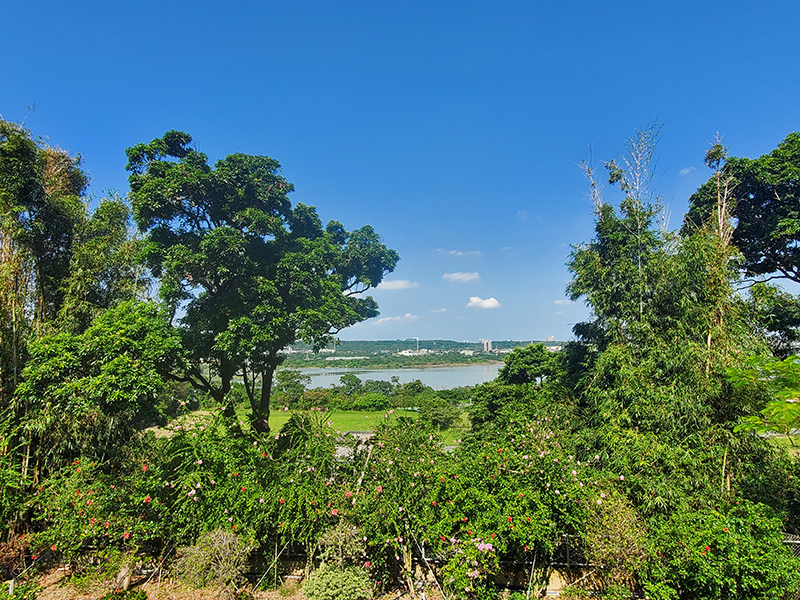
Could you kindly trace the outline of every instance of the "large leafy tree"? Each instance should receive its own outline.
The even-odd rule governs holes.
[[[690,209],[685,218],[685,229],[698,226],[714,216],[721,187],[730,195],[731,215],[737,220],[731,241],[744,255],[744,269],[749,276],[773,276],[800,282],[800,132],[788,135],[775,150],[756,159],[726,157],[722,148],[717,160],[718,170],[690,199]]]
[[[252,427],[261,434],[269,431],[269,402],[274,372],[283,359],[279,351],[300,338],[321,349],[339,330],[378,314],[376,301],[360,294],[378,284],[395,266],[399,255],[381,243],[377,234],[369,225],[350,232],[335,220],[323,228],[314,208],[301,204],[292,207],[287,195],[294,187],[279,174],[280,164],[269,157],[240,154],[229,155],[210,167],[206,156],[191,147],[190,135],[172,130],[149,144],[140,144],[127,150],[132,202],[139,229],[147,234],[147,264],[160,281],[160,293],[179,317],[191,365],[182,373],[173,373],[225,404],[235,375],[243,378],[250,402]]]

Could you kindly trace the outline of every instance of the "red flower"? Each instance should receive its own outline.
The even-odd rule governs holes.
[[[376,493],[381,493],[383,490],[382,486],[377,486],[376,491],[378,492]]]
[[[145,503],[149,503],[151,500],[150,496],[149,495],[147,496],[146,497],[143,502]]]
[[[145,463],[142,468],[142,471],[145,472],[147,471],[148,467],[147,463],[146,465]]]
[[[332,509],[331,513],[333,516],[337,516],[338,514],[338,510],[334,508],[335,509]]]
[[[57,549],[56,545],[51,545],[51,551],[55,552]]]
[[[243,487],[241,487],[241,491],[246,491],[246,489],[243,485]]]
[[[280,504],[284,504],[285,502],[283,498],[282,497],[279,501]]]
[[[435,501],[433,501],[432,504],[433,506],[437,506],[437,502]]]
[[[123,539],[129,539],[130,535],[130,533],[129,532],[125,532],[123,535]]]
[[[508,522],[512,522],[513,518],[512,520],[512,517],[508,517],[507,520]]]

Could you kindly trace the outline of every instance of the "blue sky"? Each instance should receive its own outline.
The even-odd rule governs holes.
[[[564,299],[570,245],[592,239],[592,207],[577,163],[592,154],[596,165],[619,155],[630,133],[656,121],[664,125],[658,152],[658,189],[676,227],[691,193],[708,175],[701,158],[718,130],[732,155],[753,157],[768,152],[800,124],[800,9],[797,1],[657,2],[313,2],[46,2],[5,2],[2,8],[0,116],[20,123],[52,144],[82,155],[92,180],[90,192],[96,199],[112,191],[127,192],[124,149],[174,129],[187,131],[212,161],[234,152],[269,155],[282,163],[284,176],[296,186],[292,201],[316,205],[323,220],[337,219],[350,229],[370,223],[403,259],[375,295],[382,316],[344,331],[342,339],[440,338],[461,340],[570,338],[572,325],[588,316],[587,308]]]

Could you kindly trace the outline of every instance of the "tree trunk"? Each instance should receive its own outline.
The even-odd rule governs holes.
[[[257,407],[253,407],[253,411],[251,415],[251,426],[256,433],[267,436],[270,432],[269,420],[271,391],[275,368],[269,365],[262,374],[261,391],[259,402]]]

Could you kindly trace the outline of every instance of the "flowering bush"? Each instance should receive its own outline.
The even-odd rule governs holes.
[[[34,503],[37,507],[42,532],[36,535],[34,550],[38,553],[48,550],[75,566],[81,566],[89,554],[96,556],[104,554],[104,550],[113,550],[112,554],[135,552],[138,548],[158,552],[161,540],[161,528],[166,516],[165,506],[156,499],[157,482],[148,472],[147,463],[128,462],[124,465],[102,464],[75,459],[72,465],[57,472],[43,486],[39,486],[34,493]]]
[[[494,585],[493,577],[499,569],[499,562],[496,550],[492,543],[476,538],[469,540],[457,540],[453,537],[450,541],[451,547],[446,552],[448,559],[441,572],[445,588],[458,597],[489,599],[498,597]]]
[[[800,571],[800,560],[782,545],[781,521],[773,516],[766,506],[742,500],[724,512],[707,509],[680,511],[664,522],[654,536],[649,567],[643,577],[644,588],[652,599],[687,600],[697,598],[747,598],[776,599],[789,597],[800,590],[800,584],[797,575]]]

